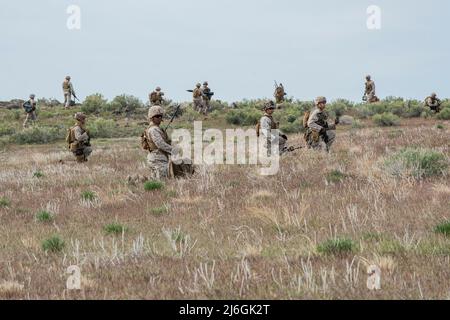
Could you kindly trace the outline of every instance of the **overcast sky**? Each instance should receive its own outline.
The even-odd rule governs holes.
[[[434,90],[442,97],[450,97],[450,45],[448,40],[450,15],[450,2],[446,0],[419,1],[415,0],[349,0],[343,1],[321,0],[309,1],[287,0],[99,0],[0,0],[0,100],[27,97],[30,92],[40,97],[54,97],[62,101],[61,83],[66,75],[71,75],[76,90],[80,98],[98,91],[110,99],[125,92],[146,100],[150,91],[157,85],[162,87],[167,97],[177,101],[191,100],[191,96],[185,89],[192,89],[196,82],[208,80],[216,98],[230,102],[244,99],[272,97],[274,79],[283,83],[289,95],[304,100],[311,100],[318,95],[326,95],[329,99],[342,98],[359,101],[363,95],[364,75],[371,74],[377,84],[377,92],[380,97],[391,95],[422,99]],[[371,5],[378,5],[381,9],[381,30],[368,30],[366,9]],[[81,30],[69,30],[66,25],[69,15],[66,11],[69,5],[78,5],[81,10]]]

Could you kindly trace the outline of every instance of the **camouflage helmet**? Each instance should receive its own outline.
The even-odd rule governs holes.
[[[161,89],[158,85],[158,87],[156,87],[156,91],[161,91]]]
[[[35,98],[35,94],[30,94],[29,97],[30,99],[34,99]]]
[[[371,80],[371,75],[366,75],[366,79],[369,80]]]
[[[209,85],[208,84],[208,82],[206,81],[202,84],[205,86]]]
[[[74,117],[76,120],[81,122],[86,120],[86,115],[82,112],[77,112]]]
[[[264,112],[265,111],[271,109],[276,109],[276,106],[274,102],[273,101],[269,101],[265,103],[263,107]]]
[[[159,115],[163,116],[164,115],[164,111],[162,107],[158,106],[152,106],[149,110],[148,115],[148,119],[152,119],[154,117]]]
[[[325,97],[321,96],[320,96],[316,98],[315,101],[314,100],[316,106],[320,104],[321,103],[327,103],[327,101]]]
[[[66,76],[65,79],[67,80],[71,80],[71,77],[70,76]]]
[[[431,92],[431,97],[435,98],[437,95],[434,91],[432,94]]]
[[[200,85],[202,84],[198,83],[197,82],[196,87],[200,88],[202,86]]]

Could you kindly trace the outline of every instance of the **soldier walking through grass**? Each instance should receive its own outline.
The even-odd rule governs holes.
[[[206,116],[210,110],[210,103],[213,93],[212,93],[208,83],[206,80],[203,84],[202,91],[202,113]]]
[[[441,100],[437,98],[437,94],[436,93],[432,93],[430,96],[425,99],[425,107],[426,107],[430,108],[432,112],[439,113],[441,110]]]
[[[196,87],[193,91],[193,106],[194,110],[198,112],[202,112],[203,107],[202,100],[203,93],[201,89],[201,84],[197,82]]]
[[[284,87],[282,83],[281,83],[278,85],[276,84],[274,95],[274,96],[276,100],[276,104],[279,105],[283,103],[284,103],[286,94]]]
[[[378,97],[376,95],[376,89],[375,82],[372,80],[370,75],[366,75],[365,91],[363,99],[365,101],[368,103],[374,103],[379,101]]]
[[[156,89],[152,92],[151,92],[149,96],[150,104],[152,106],[162,106],[164,101],[163,95],[164,97],[164,92],[162,92],[160,87],[156,87]]]
[[[35,100],[35,95],[31,94],[28,101],[26,101],[23,105],[24,110],[26,114],[26,117],[23,123],[23,128],[27,128],[29,121],[31,121],[33,125],[37,118],[36,113],[36,106],[37,104]]]
[[[322,142],[325,143],[327,152],[329,152],[331,147],[335,140],[336,134],[335,136],[336,125],[338,124],[338,120],[333,124],[328,124],[328,116],[325,110],[326,105],[327,101],[325,97],[317,97],[315,100],[315,109],[312,111],[307,120],[307,130],[305,134],[305,139],[308,145],[308,148],[316,149],[320,150],[322,146]]]
[[[65,108],[68,108],[73,105],[72,98],[72,96],[76,97],[75,91],[73,87],[73,85],[71,81],[71,77],[70,76],[66,76],[65,80],[64,80],[62,85],[64,96],[64,104]]]
[[[75,114],[76,124],[71,128],[70,128],[66,137],[66,141],[70,150],[74,155],[78,163],[88,162],[88,157],[92,152],[92,148],[90,142],[90,138],[88,130],[86,128],[86,114],[79,112]]]

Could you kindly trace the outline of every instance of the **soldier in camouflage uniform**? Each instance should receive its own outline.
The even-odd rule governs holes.
[[[272,132],[272,130],[278,130],[278,123],[276,123],[272,116],[276,108],[276,107],[273,101],[270,101],[264,105],[264,114],[262,118],[261,118],[259,122],[257,131],[258,137],[260,131],[266,140],[265,146],[267,149],[268,154],[270,154],[272,144],[278,143],[279,147],[279,153],[280,155],[288,151],[288,148],[286,147],[287,139],[286,135],[282,134],[279,130],[277,134],[276,132]]]
[[[203,93],[201,89],[201,84],[197,82],[196,87],[193,91],[193,107],[195,111],[202,112],[203,108],[203,104],[202,99]]]
[[[88,130],[86,128],[86,114],[79,112],[75,114],[75,118],[77,122],[70,130],[67,139],[68,145],[69,143],[69,148],[75,156],[78,163],[87,162],[88,157],[92,152],[92,148],[90,142],[90,138]]]
[[[425,106],[430,108],[433,112],[438,113],[440,112],[441,104],[441,100],[437,98],[437,94],[436,93],[432,93],[431,96],[427,97],[425,100]]]
[[[171,142],[167,134],[160,126],[160,125],[163,120],[164,110],[159,106],[154,106],[149,109],[148,118],[150,124],[149,128],[145,132],[145,137],[147,141],[149,153],[147,157],[147,161],[151,170],[151,175],[153,179],[161,180],[169,177],[169,158],[172,153],[173,149]]]
[[[162,106],[164,99],[163,100],[164,93],[162,92],[160,87],[157,87],[149,96],[149,98],[151,106]]]
[[[275,100],[276,98],[276,103],[277,105],[282,104],[285,100],[286,93],[284,88],[283,84],[280,83],[276,88],[274,94]]]
[[[210,110],[210,105],[211,97],[210,92],[211,94],[211,90],[208,86],[208,82],[205,81],[201,90],[202,92],[202,112],[205,116]]]
[[[328,116],[325,110],[326,105],[327,101],[325,97],[318,97],[315,101],[316,108],[312,111],[307,122],[307,130],[305,134],[305,139],[308,145],[308,148],[321,149],[321,143],[324,142],[325,143],[327,152],[329,152],[331,145],[335,142],[335,137],[336,123],[332,125],[328,124]]]
[[[367,75],[366,77],[365,90],[364,100],[370,103],[378,102],[379,100],[377,96],[376,95],[376,91],[375,82],[372,80],[370,75]]]
[[[26,117],[23,123],[23,128],[25,128],[28,126],[28,122],[31,121],[33,124],[36,120],[36,105],[35,96],[36,95],[32,94],[28,97],[31,98],[26,102],[25,102],[23,106],[25,110],[26,113]]]
[[[64,102],[65,108],[69,108],[71,105],[72,100],[72,95],[74,96],[76,95],[74,90],[73,85],[71,81],[71,77],[70,76],[66,76],[65,80],[64,80],[62,85],[64,96]]]

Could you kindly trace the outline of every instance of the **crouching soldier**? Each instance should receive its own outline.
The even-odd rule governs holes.
[[[265,146],[269,155],[271,151],[272,145],[278,143],[279,147],[279,153],[280,155],[290,150],[286,147],[287,140],[287,136],[278,131],[278,135],[274,133],[273,130],[278,130],[278,125],[273,118],[273,114],[276,108],[276,106],[273,101],[270,101],[264,105],[264,115],[260,120],[257,126],[257,136],[259,137],[261,131],[266,141]]]
[[[439,113],[441,108],[441,100],[437,98],[437,94],[436,93],[432,93],[431,96],[427,97],[425,100],[425,106],[429,108],[430,108],[430,110],[436,113]]]
[[[306,121],[307,125],[307,130],[305,134],[305,139],[309,148],[317,149],[321,149],[321,143],[325,142],[327,153],[330,149],[335,140],[335,136],[336,125],[338,124],[338,120],[336,120],[335,124],[329,125],[328,122],[328,116],[325,110],[326,105],[327,101],[325,97],[318,97],[315,101],[316,108],[312,111]]]
[[[151,178],[158,180],[164,179],[169,177],[169,158],[172,153],[173,149],[171,142],[166,132],[160,126],[163,120],[164,112],[163,108],[159,106],[154,106],[149,109],[148,118],[150,124],[149,128],[145,130],[142,136],[142,148],[148,151],[147,161],[151,171]]]
[[[36,120],[36,105],[35,96],[36,95],[32,94],[28,97],[31,98],[23,104],[23,107],[25,111],[26,115],[26,117],[23,124],[23,128],[25,128],[28,126],[28,122],[31,121],[33,124]]]
[[[92,148],[90,142],[90,138],[89,133],[86,128],[86,114],[79,112],[75,114],[75,118],[77,122],[72,128],[70,128],[66,138],[66,142],[68,143],[70,151],[72,151],[76,158],[77,162],[81,163],[86,162],[88,157],[92,152]]]

